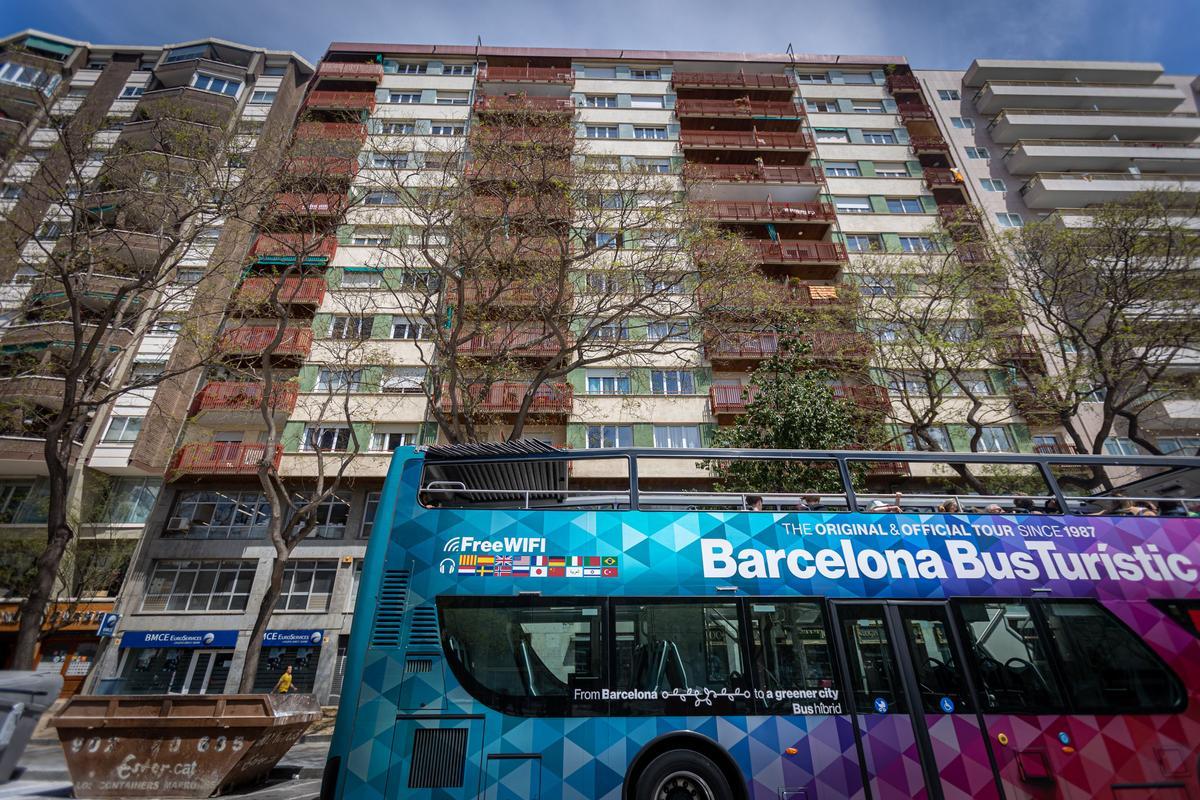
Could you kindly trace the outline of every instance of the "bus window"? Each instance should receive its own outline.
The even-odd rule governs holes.
[[[850,605],[837,605],[837,614],[847,654],[854,708],[860,713],[892,712],[901,713],[906,711],[904,696],[886,627],[883,605],[860,606]]]
[[[1195,636],[1200,637],[1200,601],[1190,600],[1151,600],[1152,604],[1164,612],[1187,631]]]
[[[761,702],[768,711],[778,713],[843,714],[840,693],[836,685],[822,606],[813,602],[773,601],[750,603],[750,620],[757,688],[763,691]]]
[[[946,607],[942,605],[904,605],[897,607],[912,658],[923,709],[926,713],[948,713],[947,708],[962,712],[973,710],[960,666],[957,662],[951,637]],[[947,698],[951,703],[944,703]]]
[[[1064,675],[1074,711],[1109,713],[1145,713],[1177,710],[1183,699],[1182,687],[1174,675],[1129,629],[1102,607],[1092,602],[1047,602],[1041,606],[1051,633],[1054,647],[1061,661]]]
[[[957,605],[967,631],[965,645],[978,677],[984,710],[992,712],[1027,713],[1047,713],[1063,707],[1062,695],[1054,678],[1045,646],[1035,622],[1030,604],[1025,602],[981,601],[962,601]]]
[[[613,683],[616,690],[655,693],[663,700],[662,710],[680,713],[749,708],[749,694],[742,654],[738,610],[736,603],[689,602],[615,603],[616,671]]]
[[[600,604],[540,604],[528,598],[445,598],[441,599],[442,632],[446,653],[460,681],[483,701],[501,710],[527,715],[587,713],[589,695],[600,690],[603,676],[602,617]]]

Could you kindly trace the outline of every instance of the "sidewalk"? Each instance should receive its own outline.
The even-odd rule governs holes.
[[[315,800],[318,796],[320,780],[329,746],[328,737],[309,737],[292,748],[271,773],[271,778],[266,784],[254,789],[235,792],[224,796],[257,800]],[[0,785],[0,798],[71,798],[70,780],[62,750],[57,741],[32,740],[21,759],[17,780]]]

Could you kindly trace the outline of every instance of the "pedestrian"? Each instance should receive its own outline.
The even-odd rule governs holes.
[[[289,665],[281,675],[274,687],[274,693],[285,694],[289,692],[293,685],[292,666]]]

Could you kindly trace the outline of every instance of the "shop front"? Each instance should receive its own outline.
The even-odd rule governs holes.
[[[292,667],[292,692],[311,693],[314,689],[320,652],[324,637],[323,631],[314,629],[301,630],[268,630],[263,636],[263,649],[255,677],[254,690],[258,692],[270,692],[288,667]]]
[[[115,600],[109,599],[73,603],[67,602],[53,604],[43,623],[43,633],[35,654],[37,669],[59,671],[64,679],[61,697],[70,697],[78,692],[94,664],[100,640],[96,634],[103,616],[113,611]],[[7,667],[11,666],[12,651],[16,641],[20,609],[20,603],[2,603],[0,607],[0,666]]]
[[[199,631],[125,631],[120,640],[121,655],[118,664],[118,681],[105,692],[116,694],[209,694],[225,692],[238,637],[238,630],[203,630]]]

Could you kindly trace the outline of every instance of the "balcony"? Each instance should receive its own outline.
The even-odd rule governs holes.
[[[1036,444],[1033,449],[1036,454],[1045,455],[1080,455],[1074,445],[1070,445],[1061,443],[1053,444]]]
[[[246,306],[258,307],[267,303],[278,286],[278,292],[276,296],[279,302],[287,305],[308,306],[316,307],[320,305],[326,295],[327,283],[323,277],[303,277],[294,276],[285,278],[281,281],[268,277],[253,277],[245,280],[238,291],[238,301]]]
[[[907,124],[913,122],[933,122],[934,116],[931,108],[922,102],[901,102],[897,104],[897,113],[903,123]]]
[[[1026,175],[1041,172],[1122,172],[1135,162],[1142,171],[1154,171],[1182,173],[1200,173],[1200,144],[1177,142],[1064,140],[1023,140],[1016,143],[1004,156],[1004,164],[1011,174]]]
[[[571,346],[571,342],[567,342],[565,346],[559,342],[554,332],[541,330],[521,330],[517,329],[477,335],[460,343],[458,349],[459,354],[476,357],[491,356],[501,356],[509,358],[524,358],[537,359],[552,358]]]
[[[515,149],[528,146],[537,146],[544,149],[550,149],[565,157],[576,146],[575,132],[568,125],[538,125],[480,124],[473,127],[471,133],[472,144],[490,148],[508,147]]]
[[[701,88],[794,91],[795,85],[791,77],[785,74],[768,73],[677,71],[672,74],[671,81],[672,88]]]
[[[761,264],[838,264],[848,261],[848,256],[843,244],[834,242],[799,240],[743,240],[744,244],[749,247],[754,258]]]
[[[190,86],[176,86],[145,91],[138,105],[139,114],[146,118],[166,117],[177,120],[202,123],[206,125],[223,126],[237,108],[237,99],[233,96],[197,89]]]
[[[10,404],[29,403],[56,411],[61,409],[64,395],[64,378],[49,375],[28,375],[11,378],[0,378],[0,404]]]
[[[281,233],[267,232],[259,234],[250,252],[250,256],[263,263],[288,264],[294,263],[298,257],[302,257],[304,264],[323,264],[334,257],[337,247],[337,241],[334,236],[291,233]]]
[[[759,392],[757,385],[715,385],[710,388],[710,410],[714,416],[744,413],[748,404],[756,399]],[[874,410],[886,410],[891,408],[890,398],[885,387],[874,385],[853,386],[842,384],[835,384],[830,386],[834,399],[855,404],[863,408]]]
[[[820,168],[808,166],[760,166],[753,164],[710,164],[690,163],[685,166],[685,174],[693,180],[715,182],[747,183],[800,184],[818,184],[824,180],[823,172]]]
[[[862,385],[855,385],[835,384],[830,387],[835,399],[855,404],[865,409],[883,411],[891,410],[891,399],[886,387],[872,384]]]
[[[185,476],[196,477],[237,475],[252,476],[256,474],[260,463],[266,458],[277,469],[282,455],[282,445],[277,445],[269,448],[266,444],[252,443],[199,442],[184,445],[175,455],[168,469],[169,479],[175,480]]]
[[[699,307],[709,314],[743,320],[761,320],[764,308],[753,298],[730,288],[726,290],[710,289],[699,293],[697,299]],[[831,284],[818,284],[792,280],[778,282],[775,292],[777,298],[790,305],[807,308],[836,306],[840,303],[848,306],[847,295],[839,295],[838,286]]]
[[[197,395],[194,406],[194,421],[204,425],[221,425],[246,424],[250,422],[261,422],[261,412],[264,394],[263,384],[258,382],[216,381],[207,383]],[[290,381],[274,385],[268,405],[278,423],[284,421],[295,410],[298,394],[298,385]]]
[[[240,358],[248,358],[262,356],[275,339],[277,331],[275,326],[244,326],[225,332],[218,341],[218,351],[227,357]],[[311,350],[313,339],[313,332],[311,328],[288,327],[284,330],[280,341],[271,354],[273,358],[306,358]]]
[[[494,309],[542,307],[543,311],[561,310],[564,314],[570,312],[573,293],[569,282],[551,280],[547,285],[541,286],[515,281],[502,286],[496,282],[486,281],[469,281],[463,287],[463,306]]]
[[[570,86],[574,84],[575,76],[572,67],[527,67],[493,66],[488,65],[481,69],[479,73],[479,82],[484,83],[517,84],[529,83],[542,84],[556,84]]]
[[[572,218],[573,210],[569,199],[557,193],[540,193],[535,195],[528,195],[501,197],[483,194],[463,198],[458,211],[464,216],[489,220],[512,219],[532,219],[543,225],[561,221],[565,223]]]
[[[861,333],[818,331],[804,334],[800,338],[811,346],[811,357],[819,361],[832,362],[864,362],[872,356],[874,349],[870,339]]]
[[[675,111],[678,118],[726,118],[741,119],[764,118],[799,119],[804,116],[804,109],[793,101],[762,101],[740,98],[732,100],[677,99]]]
[[[353,142],[361,145],[365,143],[367,136],[367,129],[365,125],[358,123],[332,122],[305,122],[296,126],[295,133],[296,140],[305,142],[318,141]]]
[[[886,86],[888,91],[893,94],[905,92],[920,92],[921,88],[918,80],[914,75],[908,74],[893,74],[886,77]]]
[[[271,213],[278,217],[288,218],[294,221],[302,221],[307,217],[330,219],[340,217],[350,203],[349,196],[339,193],[279,193],[275,197]]]
[[[1083,139],[1110,140],[1114,135],[1117,139],[1191,142],[1200,136],[1200,115],[1189,113],[1157,113],[1134,111],[1084,111],[1029,109],[1008,109],[996,116],[989,125],[989,135],[997,143],[1010,144],[1022,139]]]
[[[495,264],[526,263],[557,261],[569,255],[571,243],[565,236],[561,238],[553,236],[524,236],[508,238],[492,232],[485,232],[475,236],[462,236],[457,238],[454,245],[460,258]]]
[[[316,90],[309,93],[304,103],[304,108],[309,110],[362,111],[373,112],[376,107],[375,95],[373,91],[332,91]]]
[[[1062,60],[976,59],[972,62],[963,78],[963,85],[969,87],[980,87],[989,82],[1039,81],[1107,82],[1138,85],[1154,84],[1164,73],[1161,65],[1148,62],[1092,61]]]
[[[775,333],[749,333],[740,335],[729,335],[705,342],[705,354],[714,365],[753,362],[757,362],[775,355],[779,350],[779,335]]]
[[[356,159],[336,156],[297,156],[289,159],[283,166],[283,173],[288,181],[313,186],[330,186],[347,187],[357,174],[359,165]]]
[[[103,312],[111,306],[122,291],[126,292],[123,296],[123,301],[127,300],[133,307],[143,302],[142,294],[132,291],[134,278],[118,275],[91,274],[84,281],[78,282],[72,281],[75,296],[73,300],[83,307]],[[62,278],[50,275],[36,277],[30,288],[27,297],[29,305],[60,302],[64,299],[66,287]],[[143,285],[141,291],[148,291],[148,287]]]
[[[132,331],[124,328],[108,328],[101,331],[97,325],[85,323],[81,326],[79,339],[77,343],[72,323],[68,321],[42,321],[13,325],[0,329],[0,347],[7,351],[24,349],[31,346],[46,346],[71,349],[86,347],[100,334],[100,346],[110,351],[125,350],[132,344],[134,336]]]
[[[377,84],[383,77],[384,73],[382,64],[363,63],[321,62],[318,66],[316,74],[317,79],[324,79],[342,81],[368,81]]]
[[[965,185],[962,174],[957,168],[927,167],[922,170],[926,186],[932,190],[940,188],[961,188]]]
[[[697,201],[690,204],[692,208],[704,218],[724,222],[753,223],[788,223],[831,222],[836,219],[836,211],[832,205],[818,201],[786,203],[774,202]]]
[[[1161,84],[1134,86],[1116,83],[1082,83],[1071,81],[997,81],[986,83],[974,96],[975,107],[982,113],[995,114],[1006,108],[1094,110],[1135,110],[1157,112],[1172,111],[1184,102],[1184,94],[1173,85]]]
[[[486,114],[506,114],[538,112],[549,113],[574,114],[575,108],[574,101],[568,98],[531,96],[524,94],[486,95],[479,93],[475,99],[474,112]]]
[[[1139,192],[1150,190],[1174,191],[1195,195],[1200,194],[1200,174],[1184,175],[1121,173],[1052,173],[1036,175],[1020,188],[1025,205],[1032,209],[1079,208],[1124,200]]]
[[[934,153],[949,154],[950,148],[949,143],[940,135],[924,135],[920,136],[910,136],[910,145],[915,153],[920,154]]]
[[[681,147],[685,150],[709,150],[770,151],[813,151],[815,144],[809,134],[803,131],[789,132],[745,131],[716,131],[682,130],[680,134]]]
[[[869,464],[867,475],[870,478],[893,477],[908,477],[911,473],[909,463],[904,461],[872,461],[864,462]],[[904,452],[900,446],[893,444],[891,445],[873,446],[871,450],[880,451]],[[851,445],[847,446],[847,450],[860,450],[865,448]]]
[[[997,346],[997,355],[1002,361],[1035,363],[1039,365],[1042,363],[1042,355],[1036,341],[1030,336],[1022,334],[1013,334],[1003,338]]]
[[[486,387],[469,387],[465,391],[471,394],[466,404],[466,411],[503,414],[515,414],[519,412],[529,389],[529,383],[513,382],[499,382]],[[573,406],[573,390],[569,383],[542,383],[535,391],[528,412],[532,414],[569,415]],[[448,390],[442,394],[440,403],[442,411],[452,411],[452,399]],[[460,411],[465,409],[461,399],[457,406]]]
[[[1053,409],[1049,408],[1037,398],[1034,392],[1024,386],[1015,386],[1010,391],[1012,402],[1018,413],[1029,423],[1036,425],[1052,425],[1060,421],[1058,415]],[[1067,454],[1074,454],[1073,446]]]
[[[522,157],[514,155],[511,160],[488,154],[483,160],[470,162],[464,166],[464,177],[477,181],[493,181],[514,184],[540,184],[553,181],[569,181],[572,175],[573,167],[568,157],[556,158]]]

